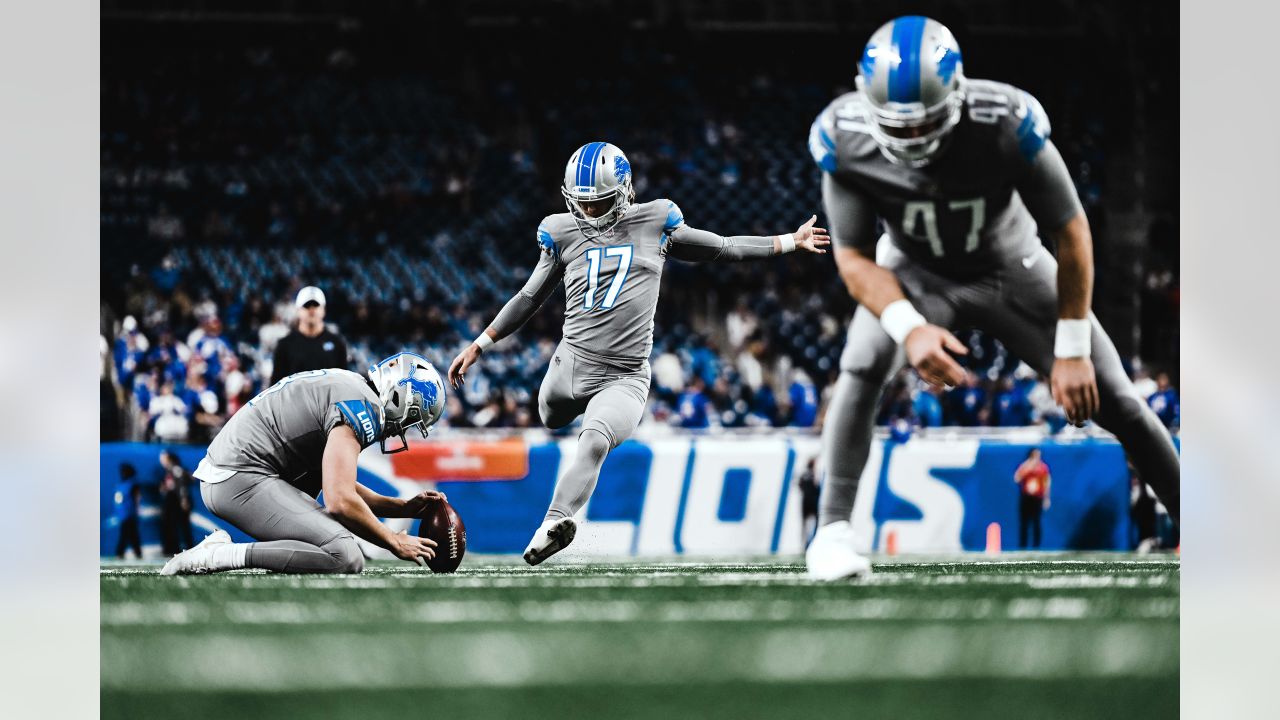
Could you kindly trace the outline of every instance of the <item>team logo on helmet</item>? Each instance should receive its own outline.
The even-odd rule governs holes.
[[[624,155],[618,154],[614,159],[614,175],[620,185],[631,175],[631,168],[629,162]]]

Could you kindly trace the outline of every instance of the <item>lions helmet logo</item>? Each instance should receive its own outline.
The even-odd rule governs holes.
[[[400,380],[399,384],[408,386],[419,393],[423,399],[423,406],[430,409],[436,405],[437,397],[437,388],[435,384],[425,381],[409,377]]]
[[[628,160],[620,154],[614,157],[614,174],[619,184],[625,183],[626,178],[631,175],[631,170]]]

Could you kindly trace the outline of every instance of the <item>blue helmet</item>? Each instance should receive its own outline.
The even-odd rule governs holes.
[[[379,447],[385,453],[402,451],[408,448],[405,434],[409,428],[417,427],[425,439],[429,428],[443,416],[445,401],[445,387],[438,373],[431,363],[421,356],[410,352],[400,352],[385,359],[369,368],[368,376],[378,395],[383,408],[385,432]],[[403,446],[389,452],[386,447],[386,437],[399,435]]]
[[[937,156],[947,136],[960,120],[964,102],[964,77],[960,50],[952,33],[939,22],[920,16],[902,16],[883,25],[872,35],[863,52],[856,81],[869,109],[871,134],[889,160],[915,168],[926,165]]]
[[[621,220],[634,200],[631,166],[623,152],[614,145],[604,142],[593,142],[580,147],[571,157],[567,164],[561,189],[568,209],[581,231],[589,238],[604,234]],[[601,215],[590,217],[583,211],[582,203],[610,201],[610,208]]]

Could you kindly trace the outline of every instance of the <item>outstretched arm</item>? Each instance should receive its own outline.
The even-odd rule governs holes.
[[[680,260],[695,262],[720,261],[737,261],[770,257],[799,249],[822,255],[830,242],[826,229],[815,227],[816,214],[793,233],[771,236],[738,236],[724,237],[708,231],[692,228],[681,221],[669,234],[671,245],[668,252],[670,257]]]
[[[464,382],[466,370],[477,361],[487,347],[515,332],[527,322],[550,296],[563,278],[564,269],[551,250],[544,250],[529,279],[521,290],[504,305],[488,328],[453,360],[448,373],[448,377],[453,387],[457,388]]]
[[[904,348],[909,362],[926,382],[939,386],[958,385],[964,378],[964,370],[946,351],[962,354],[968,353],[966,347],[946,329],[927,322],[906,297],[894,273],[873,260],[876,237],[875,213],[868,200],[859,193],[838,182],[829,173],[824,173],[822,183],[824,206],[832,226],[836,244],[835,261],[841,278],[852,297],[878,317],[886,332]]]

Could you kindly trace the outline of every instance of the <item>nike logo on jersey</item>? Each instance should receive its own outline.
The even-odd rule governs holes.
[[[1039,254],[1034,254],[1029,256],[1022,259],[1022,264],[1026,269],[1030,269],[1037,262],[1039,258]]]

